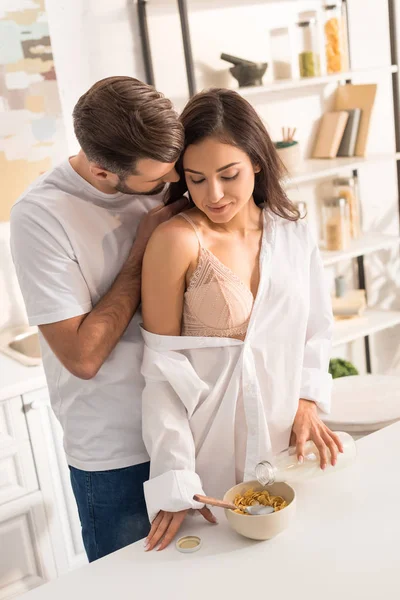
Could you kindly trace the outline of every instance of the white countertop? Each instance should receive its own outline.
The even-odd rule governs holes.
[[[264,597],[273,600],[394,600],[400,599],[400,422],[358,441],[359,454],[357,463],[346,470],[297,486],[297,518],[288,530],[273,540],[265,542],[254,542],[241,537],[230,529],[222,512],[218,513],[221,523],[217,526],[209,525],[200,518],[190,518],[181,532],[201,535],[204,546],[195,554],[180,554],[173,546],[162,552],[144,553],[142,541],[23,595],[24,600],[77,600],[91,598],[98,600],[122,600],[136,598],[155,600],[252,600]]]
[[[3,354],[0,352],[0,401],[20,395],[29,391],[46,387],[46,381],[44,371],[42,366],[27,367]]]

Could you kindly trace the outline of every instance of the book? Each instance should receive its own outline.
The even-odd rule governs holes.
[[[325,113],[322,117],[317,136],[313,154],[313,158],[332,158],[336,157],[345,129],[350,114],[345,110],[341,111],[330,111]]]
[[[377,89],[377,84],[365,84],[361,85],[347,84],[338,86],[335,95],[335,110],[348,110],[357,108],[362,110],[360,121],[355,150],[355,156],[365,156],[366,152],[371,116],[375,100]]]
[[[355,154],[356,145],[360,122],[361,116],[361,109],[356,108],[347,110],[349,116],[341,142],[338,151],[337,156],[342,157],[353,157]]]
[[[352,290],[348,292],[342,297],[332,296],[332,308],[335,319],[341,319],[359,317],[361,317],[366,308],[366,293],[364,289]]]

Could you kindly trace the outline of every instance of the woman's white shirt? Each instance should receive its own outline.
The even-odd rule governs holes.
[[[256,463],[288,446],[293,422],[300,397],[314,401],[323,412],[330,412],[331,378],[328,372],[333,324],[331,301],[318,248],[304,222],[289,222],[264,209],[264,227],[260,257],[260,283],[245,341],[224,338],[159,336],[142,330],[145,345],[142,372],[145,379],[143,398],[143,437],[151,462],[150,480],[145,484],[145,494],[150,520],[161,510],[174,512],[185,509],[203,507],[192,499],[196,493],[220,497],[236,483],[236,469],[244,465],[244,480],[253,479]],[[241,425],[235,417],[238,398],[243,402],[245,421],[241,426],[246,439],[240,447],[246,448],[245,456],[237,456],[235,450],[235,428],[240,437]]]

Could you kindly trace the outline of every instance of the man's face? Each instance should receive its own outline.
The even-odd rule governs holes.
[[[114,174],[107,172],[107,180],[111,187],[116,191],[127,194],[138,195],[154,195],[160,193],[164,188],[166,183],[176,182],[180,179],[175,169],[175,163],[163,163],[150,159],[140,159],[137,163],[135,173],[122,178]]]

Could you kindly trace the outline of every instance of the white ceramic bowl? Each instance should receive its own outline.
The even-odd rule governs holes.
[[[243,495],[249,489],[256,491],[266,489],[270,494],[283,497],[289,505],[281,510],[270,514],[254,516],[236,513],[232,510],[226,509],[225,514],[229,524],[236,532],[248,538],[258,540],[267,540],[276,536],[287,528],[295,515],[296,509],[296,498],[294,489],[286,483],[276,483],[264,488],[256,481],[252,481],[237,485],[227,491],[224,497],[225,501],[233,502],[237,494]]]

